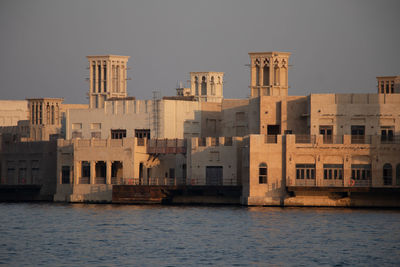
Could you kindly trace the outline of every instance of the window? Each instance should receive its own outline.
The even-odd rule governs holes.
[[[296,164],[296,179],[315,179],[315,164]]]
[[[267,164],[265,163],[261,163],[259,166],[259,184],[267,184],[268,182],[268,174],[267,169],[268,171]]]
[[[111,129],[111,139],[119,139],[126,138],[126,130],[124,129]]]
[[[260,66],[256,65],[256,86],[259,86],[260,84]]]
[[[389,143],[393,141],[394,139],[394,127],[392,126],[382,126],[381,129],[381,142],[384,143]]]
[[[268,86],[270,82],[269,79],[269,66],[267,65],[265,65],[263,69],[263,84],[264,86]]]
[[[216,94],[215,91],[215,87],[214,76],[212,76],[211,79],[211,95],[215,95]]]
[[[324,136],[323,137],[323,143],[330,144],[332,143],[333,126],[320,126],[320,135]]]
[[[81,172],[82,170],[81,175],[83,177],[90,177],[90,162],[86,161],[82,161]]]
[[[195,78],[195,83],[194,81],[195,85],[195,95],[199,95],[199,83],[197,75]]]
[[[202,77],[201,90],[201,94],[203,95],[207,95],[207,90],[206,77],[204,76]]]
[[[324,169],[324,179],[327,180],[342,180],[343,178],[343,165],[341,164],[325,164],[323,165]]]
[[[371,165],[369,164],[353,164],[351,165],[352,173],[352,179],[355,180],[371,180]]]
[[[135,129],[135,137],[139,138],[150,139],[150,129]]]
[[[70,166],[62,166],[62,184],[69,184],[70,182]]]
[[[351,138],[352,144],[363,144],[365,141],[365,126],[356,125],[352,125],[351,128]]]
[[[384,185],[392,185],[392,168],[391,164],[387,163],[383,165],[383,179]]]

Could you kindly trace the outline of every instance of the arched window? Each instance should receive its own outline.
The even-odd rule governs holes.
[[[211,79],[211,95],[215,95],[215,89],[214,76],[212,76]]]
[[[195,80],[194,84],[195,82],[195,95],[199,95],[199,85],[198,78],[196,75]]]
[[[280,83],[280,70],[278,65],[275,65],[274,70],[274,83],[275,85],[279,85]]]
[[[269,77],[270,79],[269,72],[270,72],[269,67],[268,65],[265,65],[263,69],[263,84],[264,86],[268,86],[270,84],[270,80]]]
[[[391,164],[387,163],[383,166],[383,179],[384,185],[392,185],[392,168]]]
[[[204,76],[202,77],[201,90],[201,94],[203,95],[207,95],[207,90],[206,77]]]
[[[259,168],[259,184],[264,184],[268,183],[268,171],[267,164],[265,163],[260,163]]]
[[[259,65],[256,65],[256,86],[259,86],[260,84],[260,69]]]
[[[400,164],[397,164],[396,169],[396,185],[399,186],[400,186]]]
[[[55,114],[54,105],[52,105],[51,108],[51,124],[54,125],[55,123]]]

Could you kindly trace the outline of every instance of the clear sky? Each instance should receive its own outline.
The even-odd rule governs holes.
[[[190,71],[225,71],[224,98],[243,98],[249,95],[248,52],[267,51],[286,51],[292,53],[289,75],[289,95],[305,95],[311,93],[369,93],[376,92],[376,76],[391,75],[400,75],[400,0],[365,1],[349,0],[283,0],[275,1],[197,0],[155,0],[132,1],[70,0],[66,1],[52,0],[0,0],[0,99],[24,99],[28,97],[64,97],[66,103],[87,103],[86,94],[89,85],[85,79],[88,75],[86,55],[101,54],[117,54],[130,56],[128,76],[132,78],[128,83],[128,95],[143,99],[151,98],[153,90],[159,90],[163,96],[174,95],[177,81],[187,81]]]

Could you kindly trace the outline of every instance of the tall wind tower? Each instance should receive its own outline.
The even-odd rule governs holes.
[[[251,52],[249,54],[251,62],[250,66],[251,68],[251,79],[250,83],[251,93],[251,97],[266,96],[288,96],[288,65],[290,53],[286,52]]]
[[[104,108],[104,102],[110,98],[123,98],[127,96],[127,90],[126,86],[127,76],[127,63],[130,56],[106,55],[94,55],[90,56],[87,56],[89,63],[90,75],[89,80],[90,84],[89,88],[89,108]]]

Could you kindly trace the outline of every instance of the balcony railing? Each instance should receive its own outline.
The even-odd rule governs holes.
[[[277,143],[277,135],[265,135],[265,143]]]
[[[295,185],[298,186],[315,186],[316,184],[316,180],[314,179],[296,179],[295,181]]]
[[[323,144],[343,144],[343,135],[324,135],[323,138]]]
[[[372,138],[372,136],[370,135],[351,135],[351,143],[354,144],[371,144]]]
[[[316,136],[314,135],[295,135],[295,143],[298,144],[314,144],[315,142]]]
[[[147,152],[151,154],[185,154],[186,152],[186,139],[150,139],[148,143],[147,148]]]
[[[344,180],[342,179],[324,179],[321,181],[319,181],[319,186],[332,187],[343,187],[344,185]]]
[[[380,136],[381,144],[400,144],[400,136]]]

